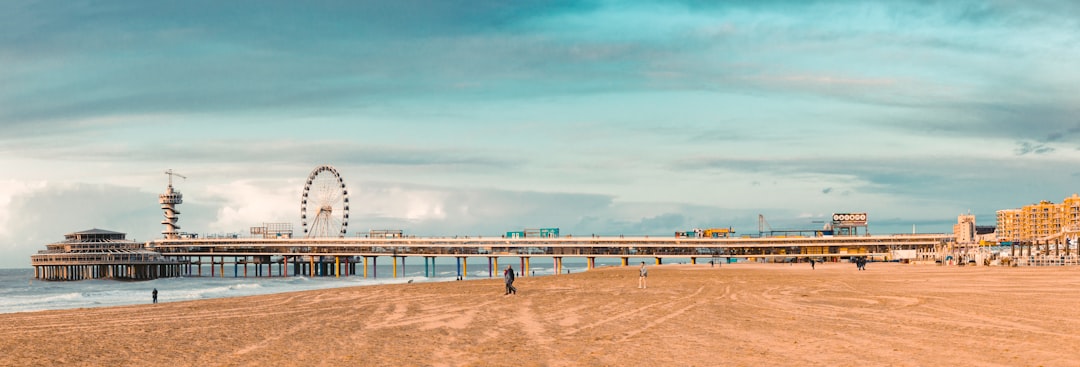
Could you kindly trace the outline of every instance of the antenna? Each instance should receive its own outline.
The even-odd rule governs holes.
[[[164,173],[169,176],[169,184],[170,188],[172,186],[173,176],[177,176],[186,180],[187,177],[178,173],[176,173],[171,169],[167,169]]]
[[[769,232],[773,232],[773,230],[771,226],[766,220],[763,214],[759,214],[758,223],[759,231],[759,235],[761,235],[765,233],[765,228],[768,228]]]

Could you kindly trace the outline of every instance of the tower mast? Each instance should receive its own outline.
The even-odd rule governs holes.
[[[166,239],[179,239],[179,234],[177,230],[181,227],[177,225],[179,212],[175,209],[177,205],[182,203],[182,193],[173,189],[172,180],[173,176],[177,176],[186,179],[186,176],[176,173],[172,169],[168,169],[164,173],[169,176],[169,183],[165,192],[159,195],[159,202],[164,213],[165,219],[160,223],[166,226],[162,233]]]

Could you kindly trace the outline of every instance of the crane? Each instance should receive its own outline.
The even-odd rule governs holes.
[[[186,180],[187,177],[178,173],[176,173],[171,169],[167,169],[164,173],[169,176],[169,184],[170,188],[172,186],[172,182],[173,176],[176,176],[182,178]]]

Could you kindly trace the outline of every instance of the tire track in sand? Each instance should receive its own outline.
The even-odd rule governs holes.
[[[570,336],[588,329],[594,328],[620,320],[631,318],[643,313],[648,310],[661,306],[670,306],[697,297],[704,290],[704,286],[697,288],[697,290],[689,295],[666,301],[656,302],[622,313],[585,325],[581,327],[569,330],[563,333],[564,336]],[[684,313],[691,308],[699,304],[695,302],[694,304],[677,311],[679,314]],[[640,328],[633,332],[634,336],[646,329]],[[655,325],[655,322],[648,325]],[[664,318],[665,320],[671,318]]]

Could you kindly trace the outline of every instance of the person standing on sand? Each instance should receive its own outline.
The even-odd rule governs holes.
[[[506,291],[503,295],[516,294],[516,287],[512,286],[515,279],[515,275],[514,271],[511,266],[508,265],[504,272],[504,278],[506,287]]]
[[[815,260],[812,258],[810,258],[809,261],[811,265],[813,271],[814,268],[815,270]]]
[[[152,292],[152,296],[153,302],[154,304],[158,303],[158,291],[155,287]]]
[[[647,270],[645,266],[645,262],[641,262],[641,266],[639,270],[639,289],[643,289],[647,288]]]

